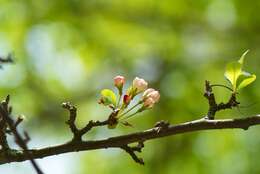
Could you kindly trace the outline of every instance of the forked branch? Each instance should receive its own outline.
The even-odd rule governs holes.
[[[89,121],[82,129],[78,128],[76,124],[77,110],[75,106],[68,102],[62,104],[63,107],[69,111],[69,118],[67,122],[74,137],[68,142],[60,145],[47,147],[40,149],[28,149],[26,145],[26,140],[20,136],[16,129],[17,125],[21,122],[18,118],[16,122],[10,120],[10,118],[6,116],[11,110],[5,102],[1,104],[1,114],[0,127],[1,139],[0,143],[2,147],[0,154],[0,164],[3,164],[13,162],[19,162],[27,160],[31,160],[33,164],[34,159],[42,158],[55,155],[72,152],[85,151],[99,149],[115,148],[122,149],[129,154],[134,161],[140,164],[144,164],[143,159],[137,156],[135,152],[140,152],[144,147],[144,142],[150,140],[173,135],[205,130],[222,129],[229,129],[238,128],[246,130],[251,126],[258,125],[260,124],[260,115],[256,115],[248,117],[235,119],[214,119],[216,112],[226,109],[230,109],[240,104],[236,100],[236,96],[232,93],[228,102],[217,104],[215,97],[209,82],[206,80],[205,89],[205,96],[208,100],[209,104],[209,110],[207,116],[197,120],[179,124],[173,125],[168,122],[164,121],[157,122],[153,128],[146,130],[128,134],[97,140],[83,140],[82,137],[92,129],[96,127],[109,125],[113,117],[109,116],[107,120],[103,121]],[[18,150],[10,148],[6,139],[6,134],[8,130],[13,134],[22,150]],[[137,143],[137,145],[132,145],[133,143]]]

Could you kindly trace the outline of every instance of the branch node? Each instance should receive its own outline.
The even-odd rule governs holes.
[[[75,106],[74,106],[69,102],[66,102],[62,103],[62,105],[63,108],[68,110],[69,112],[69,118],[66,122],[66,124],[68,124],[72,133],[73,133],[73,141],[76,141],[81,140],[81,135],[80,137],[79,132],[78,128],[77,128],[75,123],[77,114],[77,110]]]
[[[168,121],[162,120],[157,122],[156,122],[154,126],[156,129],[157,127],[157,133],[158,133],[164,130],[167,130],[170,124]]]
[[[247,130],[248,130],[250,126],[247,125],[247,126],[242,127],[242,129],[246,131]]]
[[[228,102],[226,103],[220,102],[222,103],[217,104],[212,88],[213,87],[217,85],[210,85],[210,82],[206,80],[205,83],[205,91],[204,96],[207,98],[209,106],[208,112],[205,118],[210,120],[214,120],[216,112],[221,111],[219,110],[232,109],[233,107],[237,107],[240,103],[236,100],[236,94],[238,93],[232,92],[232,93]]]
[[[208,101],[209,107],[209,108],[206,118],[212,120],[214,119],[216,111],[217,111],[217,105],[214,94],[212,91],[212,88],[209,81],[206,80],[205,83],[205,88],[204,97],[206,97]]]
[[[143,159],[138,157],[135,153],[136,150],[132,148],[127,145],[125,145],[120,148],[122,149],[130,155],[135,162],[139,164],[144,165],[144,163]]]
[[[144,142],[143,141],[139,141],[137,145],[130,148],[134,151],[141,152],[142,152],[142,150],[144,147]]]

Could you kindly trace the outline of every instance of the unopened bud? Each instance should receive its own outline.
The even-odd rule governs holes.
[[[147,98],[144,102],[143,106],[147,109],[149,109],[153,107],[155,103],[155,101],[151,98]]]
[[[143,97],[143,101],[144,101],[149,98],[152,98],[155,103],[157,103],[159,101],[160,97],[160,96],[159,92],[151,88],[147,89],[144,93],[142,99]]]
[[[114,84],[118,89],[120,93],[120,96],[122,94],[122,90],[123,86],[125,83],[125,77],[121,76],[118,76],[114,77]]]
[[[123,100],[124,104],[127,105],[131,102],[131,96],[127,95],[124,95]]]
[[[148,85],[148,83],[143,79],[136,77],[133,81],[133,89],[134,89],[138,90],[135,92],[138,93],[142,92],[147,89]]]

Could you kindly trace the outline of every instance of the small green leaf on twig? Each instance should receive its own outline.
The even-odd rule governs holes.
[[[227,64],[225,74],[224,74],[226,78],[230,83],[232,86],[233,92],[237,92],[236,91],[241,89],[247,86],[252,83],[256,79],[256,75],[248,73],[244,71],[242,71],[243,63],[244,65],[244,60],[246,55],[249,51],[248,49],[240,58],[237,62],[232,62]]]
[[[246,52],[244,52],[238,61],[243,67],[243,65],[245,56],[246,56],[249,51],[248,49]]]
[[[255,82],[256,76],[255,74],[248,74],[246,75],[241,75],[243,76],[243,80],[241,80],[240,84],[239,84],[237,89],[239,90],[247,86],[253,82],[254,80]]]
[[[107,89],[105,89],[101,91],[101,93],[102,99],[101,97],[102,102],[104,105],[108,105],[112,104],[112,105],[116,106],[116,101],[117,101],[115,93],[111,90]]]

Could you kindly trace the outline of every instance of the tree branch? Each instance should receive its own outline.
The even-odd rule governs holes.
[[[24,140],[17,130],[17,128],[18,124],[23,120],[19,119],[15,122],[13,120],[10,116],[11,109],[9,109],[9,105],[8,107],[10,97],[8,95],[5,100],[1,102],[0,107],[0,114],[2,121],[6,123],[13,135],[14,135],[16,143],[23,149],[23,152],[31,162],[33,166],[37,173],[38,174],[43,174],[43,173],[35,161],[33,157],[28,150],[27,143],[28,137],[29,137],[27,133],[25,133],[26,137],[26,139]],[[5,155],[7,158],[10,151],[9,150],[9,146],[6,150],[5,148],[3,152]]]
[[[75,123],[77,114],[77,110],[75,106],[74,106],[69,102],[66,102],[62,103],[62,106],[63,108],[68,110],[69,112],[69,120],[65,122],[67,123],[65,124],[68,124],[72,133],[73,133],[73,139],[80,139],[82,138],[78,136],[79,131],[78,128],[77,128]]]
[[[67,143],[56,146],[49,147],[40,149],[32,149],[27,151],[30,152],[32,158],[36,159],[39,158],[71,152],[85,151],[98,149],[115,148],[119,148],[126,147],[126,145],[137,142],[144,142],[148,140],[169,136],[179,134],[192,132],[196,131],[218,129],[227,129],[238,128],[246,130],[251,126],[258,125],[260,124],[260,115],[256,115],[250,117],[235,119],[211,120],[205,119],[201,119],[197,120],[176,125],[169,125],[166,127],[156,127],[146,130],[139,132],[113,137],[108,138],[100,140],[90,141],[78,141],[80,142],[71,141]],[[0,154],[0,164],[29,160],[29,157],[23,152],[25,151],[12,150],[12,153],[9,153],[8,158],[2,154]]]
[[[125,135],[117,136],[99,140],[83,141],[81,137],[95,127],[108,125],[113,125],[119,121],[114,117],[118,114],[118,110],[113,109],[113,111],[105,121],[89,121],[83,128],[79,129],[76,124],[77,112],[77,108],[68,102],[63,103],[61,106],[69,111],[69,118],[67,122],[73,135],[72,141],[56,146],[48,147],[40,149],[28,149],[26,143],[30,139],[27,133],[25,135],[25,139],[21,137],[16,128],[23,119],[19,117],[15,123],[9,116],[11,112],[11,107],[8,106],[9,97],[6,101],[1,103],[0,112],[0,136],[1,134],[0,142],[2,149],[0,152],[0,164],[30,160],[37,171],[38,167],[34,161],[34,159],[43,158],[49,156],[72,152],[85,151],[98,149],[115,148],[122,149],[129,154],[134,161],[140,164],[144,164],[143,159],[137,156],[135,152],[140,152],[144,146],[144,142],[148,140],[179,134],[192,132],[196,131],[216,129],[223,129],[240,128],[246,130],[251,126],[260,124],[260,115],[257,115],[245,118],[233,119],[214,120],[216,112],[226,109],[232,109],[240,104],[236,100],[236,93],[232,92],[229,100],[225,103],[217,103],[209,81],[206,81],[205,86],[205,91],[204,96],[208,99],[209,107],[207,116],[201,119],[176,125],[172,125],[168,122],[162,121],[157,122],[153,128],[146,130]],[[18,150],[12,149],[8,146],[8,142],[6,140],[6,133],[10,132],[15,136],[17,143],[23,150]],[[129,146],[133,143],[139,143],[135,146]],[[10,130],[7,129],[8,126]]]

